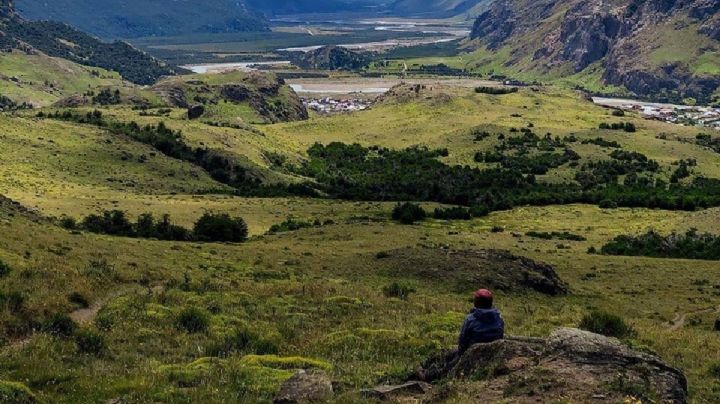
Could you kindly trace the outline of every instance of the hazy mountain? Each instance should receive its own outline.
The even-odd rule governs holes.
[[[154,36],[175,35],[202,32],[226,32],[263,31],[268,29],[267,22],[262,14],[252,11],[243,1],[231,0],[205,0],[201,2],[191,0],[17,0],[17,7],[21,15],[32,20],[49,20],[65,22],[85,31],[104,38],[128,38],[144,36]]]
[[[492,51],[503,67],[524,76],[581,76],[583,81],[622,86],[637,94],[675,100],[687,97],[706,99],[720,86],[720,3],[716,0],[667,0],[659,1],[637,0],[498,0],[484,13],[477,18],[471,36]]]
[[[329,13],[353,11],[359,11],[384,10],[383,5],[388,2],[384,0],[246,0],[249,6],[270,15],[294,14],[305,13]]]
[[[396,14],[409,16],[432,17],[436,18],[445,17],[453,17],[463,15],[475,17],[485,10],[493,0],[438,0],[434,1],[420,0],[398,0],[391,7],[392,12]]]

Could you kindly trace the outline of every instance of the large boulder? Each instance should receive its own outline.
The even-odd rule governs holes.
[[[204,112],[205,114],[205,109],[204,105],[200,104],[189,106],[187,111],[188,119],[193,120],[198,119],[203,116]]]
[[[371,399],[383,401],[399,400],[402,398],[408,399],[412,397],[419,399],[425,396],[431,391],[431,387],[428,383],[415,381],[397,385],[383,385],[361,391],[362,396]]]
[[[504,401],[521,402],[536,402],[539,396],[544,401],[562,400],[572,402],[587,402],[597,400],[609,402],[622,402],[629,396],[645,401],[679,403],[687,403],[687,382],[684,375],[655,356],[633,350],[618,340],[576,329],[562,328],[557,330],[547,339],[521,338],[513,337],[487,344],[479,344],[472,347],[455,362],[445,368],[445,374],[433,373],[435,379],[446,378],[456,380],[456,394],[469,399],[473,397],[488,402]],[[427,374],[421,369],[417,374],[422,375]]]
[[[293,404],[318,403],[325,402],[332,398],[334,393],[332,383],[326,374],[320,370],[300,370],[288,380],[283,383],[279,392],[275,398],[273,403],[280,404]]]

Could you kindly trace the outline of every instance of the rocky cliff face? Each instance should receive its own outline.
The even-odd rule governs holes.
[[[561,71],[565,74],[576,74],[596,63],[602,64],[602,79],[605,84],[623,86],[640,96],[669,95],[674,94],[676,98],[693,97],[705,100],[720,86],[720,75],[702,66],[699,60],[707,57],[708,51],[717,53],[720,48],[720,3],[716,0],[576,0],[568,1],[546,0],[499,0],[476,20],[470,37],[479,40],[491,49],[510,47],[517,60],[529,55],[535,69],[542,72]],[[679,42],[691,47],[678,52],[676,48]]]
[[[160,82],[151,88],[154,92],[164,98],[169,105],[177,107],[186,108],[192,105],[202,105],[209,106],[227,102],[235,104],[247,104],[261,116],[266,122],[271,123],[295,121],[308,119],[308,113],[301,100],[297,95],[283,80],[275,75],[258,72],[229,72],[214,78],[214,84],[210,84],[200,79],[190,79],[186,77],[170,78]]]
[[[325,46],[320,48],[306,53],[300,52],[289,52],[288,56],[294,63],[303,68],[309,69],[332,70],[346,70],[353,71],[358,70],[364,67],[369,63],[370,59],[363,55],[339,46]]]

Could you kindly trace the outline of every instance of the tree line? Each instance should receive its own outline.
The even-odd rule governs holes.
[[[150,213],[141,214],[134,223],[123,210],[111,210],[89,215],[78,223],[73,219],[66,216],[61,218],[59,223],[62,227],[72,230],[83,230],[94,233],[125,237],[154,239],[170,241],[232,242],[245,242],[248,237],[248,230],[247,225],[241,217],[233,217],[224,213],[204,213],[195,223],[192,230],[172,223],[170,216],[166,214],[157,219]]]
[[[437,159],[445,151],[416,147],[400,150],[372,147],[368,148],[357,144],[332,143],[327,145],[315,144],[308,152],[310,159],[294,170],[298,173],[315,179],[323,191],[331,197],[354,200],[413,201],[431,201],[474,208],[483,211],[507,210],[515,206],[583,203],[615,207],[639,207],[675,210],[692,210],[720,205],[720,179],[695,178],[690,184],[668,184],[659,180],[648,182],[642,181],[636,173],[657,170],[655,162],[638,153],[624,152],[615,154],[613,160],[619,164],[608,169],[615,181],[604,180],[581,185],[576,183],[556,184],[539,183],[533,174],[525,174],[516,168],[498,168],[482,169],[465,166],[448,166]],[[621,172],[630,174],[631,180],[621,184],[616,181]]]

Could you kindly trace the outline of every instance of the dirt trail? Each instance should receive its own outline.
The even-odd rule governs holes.
[[[688,316],[692,315],[709,313],[712,312],[720,314],[720,306],[697,310],[691,312],[683,313],[677,313],[675,317],[666,324],[667,328],[671,331],[675,331],[681,329],[685,324]]]
[[[102,298],[97,300],[90,306],[86,308],[79,309],[69,313],[69,317],[78,324],[88,324],[95,320],[100,310],[112,300],[124,294],[140,290],[139,288],[133,287],[129,287],[118,290],[112,292]]]
[[[69,316],[75,322],[82,325],[90,323],[95,320],[100,310],[113,299],[125,293],[135,290],[133,287],[128,289],[118,290],[93,303],[90,307],[76,310],[70,313]],[[35,334],[33,334],[26,337],[10,342],[6,347],[17,350],[21,350],[31,342]]]

